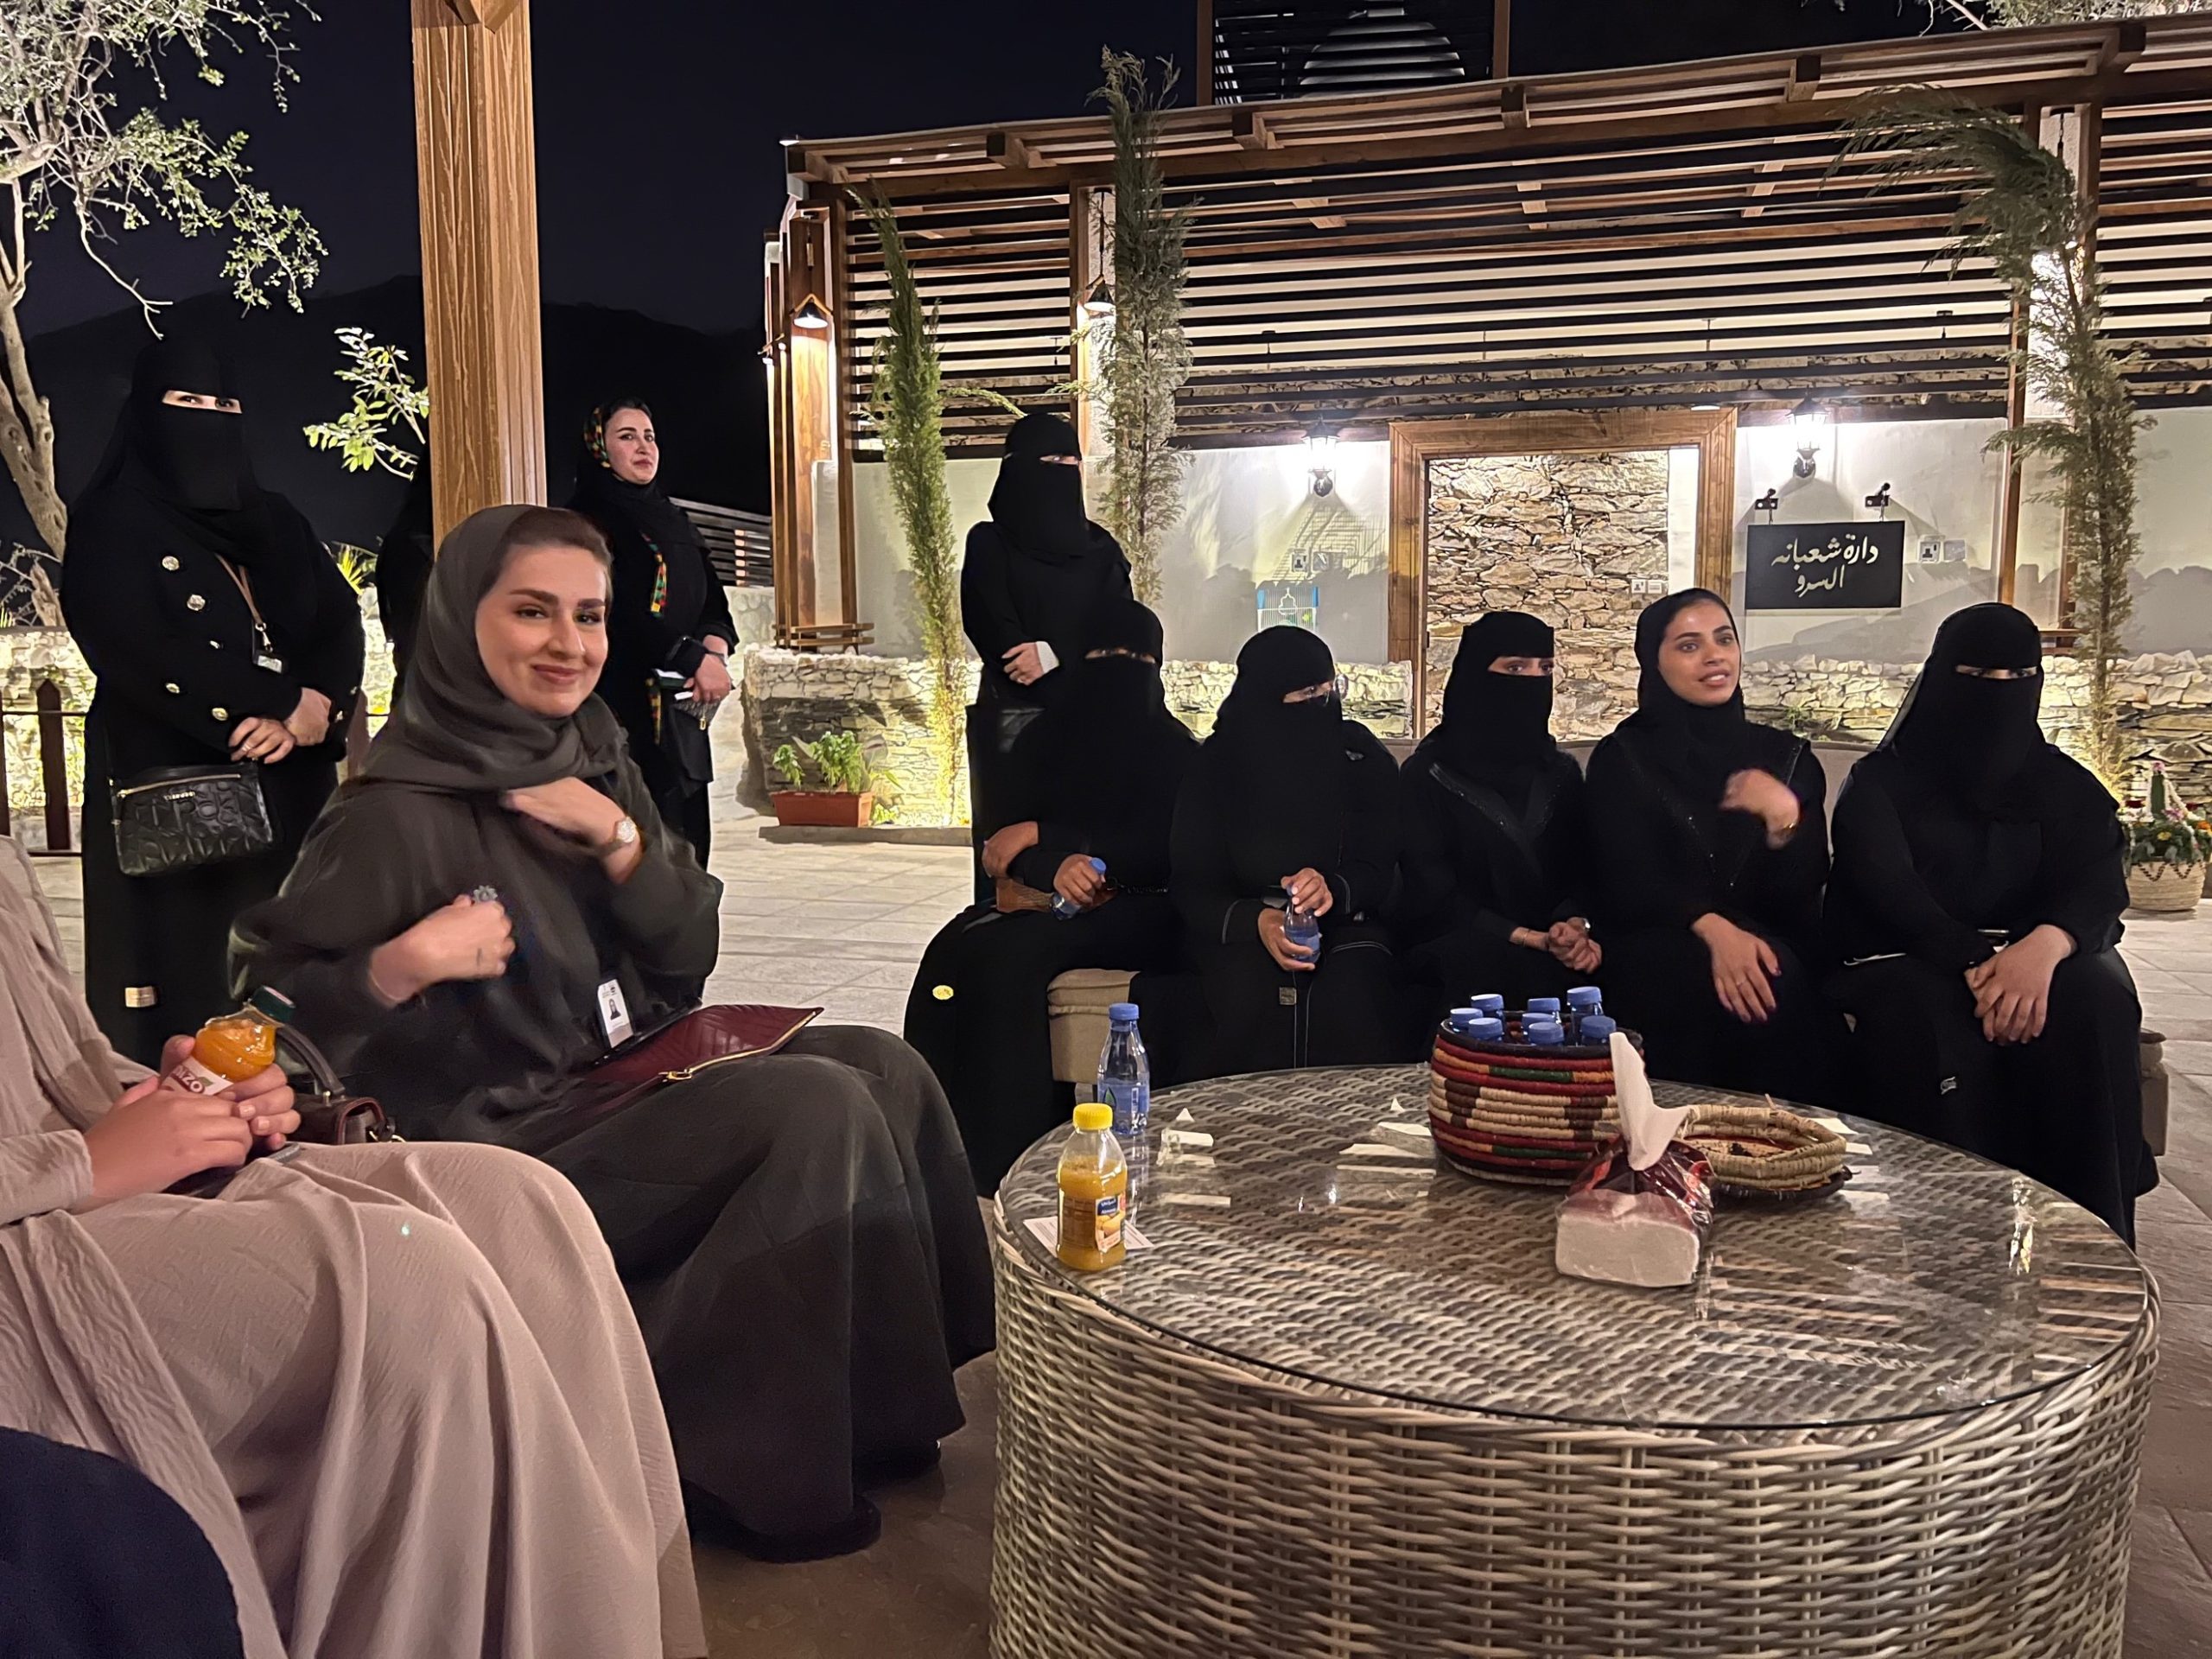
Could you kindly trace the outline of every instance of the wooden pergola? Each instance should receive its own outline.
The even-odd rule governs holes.
[[[1289,441],[1315,427],[1379,439],[1395,424],[1533,410],[1721,408],[1753,423],[1817,394],[1845,417],[2023,414],[2026,394],[2011,365],[2024,322],[1989,269],[1945,257],[1954,193],[1880,181],[1845,151],[1847,120],[1872,92],[1921,85],[2014,113],[2069,159],[2093,202],[2114,338],[2138,353],[2132,378],[2145,404],[2205,401],[2212,383],[2212,19],[2183,17],[1997,31],[1370,96],[1173,110],[1162,116],[1160,156],[1172,206],[1190,216],[1185,321],[1195,363],[1179,409],[1182,441],[1196,447]],[[893,205],[924,299],[938,308],[952,454],[986,455],[1003,420],[984,390],[1041,406],[1078,366],[1083,301],[1111,259],[1101,233],[1112,179],[1110,130],[1099,117],[788,143],[789,206],[769,245],[766,289],[779,626],[791,641],[832,640],[856,619],[853,465],[880,454],[865,416],[887,297],[882,256],[855,198],[880,194]],[[836,463],[836,594],[816,576],[817,463]],[[1999,571],[2010,572],[2019,527],[2017,471],[1999,513]]]

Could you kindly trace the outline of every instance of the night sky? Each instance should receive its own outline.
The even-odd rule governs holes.
[[[1151,57],[1173,56],[1188,68],[1196,47],[1194,0],[533,0],[543,281],[548,301],[597,302],[717,333],[754,326],[759,315],[760,239],[782,207],[779,137],[838,136],[1081,112],[1097,79],[1101,42]],[[235,61],[219,92],[187,81],[174,106],[219,131],[246,129],[258,181],[315,220],[330,249],[318,291],[340,294],[418,270],[410,33],[406,0],[323,0],[324,21],[301,24],[291,112],[276,112],[257,65]],[[1920,0],[1521,0],[1516,18],[1516,71],[1678,59],[1914,30],[1925,22]],[[118,308],[121,296],[61,233],[41,238],[27,319],[33,334]],[[181,297],[215,288],[219,249],[157,229],[132,234],[119,252],[152,293]]]

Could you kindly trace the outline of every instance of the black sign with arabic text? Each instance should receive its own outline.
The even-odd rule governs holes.
[[[1897,609],[1901,607],[1905,524],[1900,519],[1847,523],[1753,524],[1747,531],[1745,604],[1747,611],[1872,610]]]

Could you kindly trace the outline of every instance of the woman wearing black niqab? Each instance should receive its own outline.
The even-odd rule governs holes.
[[[1256,633],[1238,653],[1236,682],[1184,783],[1173,824],[1172,889],[1204,987],[1214,1045],[1205,1075],[1389,1061],[1406,1051],[1405,1020],[1395,1009],[1395,965],[1384,919],[1394,899],[1400,841],[1398,772],[1388,752],[1364,725],[1344,717],[1335,664],[1326,643],[1305,629],[1284,626]],[[1321,938],[1318,963],[1285,938],[1285,910],[1294,906],[1318,918]]]
[[[1023,416],[1009,429],[988,518],[969,531],[961,575],[962,622],[983,664],[977,701],[969,712],[968,738],[973,839],[978,852],[989,836],[1012,820],[1003,794],[1013,774],[1009,756],[1024,725],[1058,697],[1108,602],[1132,596],[1128,563],[1111,535],[1087,518],[1080,448],[1073,425],[1058,416],[1039,412]],[[988,900],[991,880],[978,866],[977,897]]]
[[[732,690],[727,663],[737,637],[728,600],[694,524],[658,485],[659,445],[651,411],[640,398],[622,397],[597,406],[588,419],[576,459],[576,484],[568,506],[592,521],[606,537],[615,559],[607,664],[599,695],[619,721],[664,822],[689,842],[702,866],[709,856],[712,766],[711,742],[702,721]]]
[[[594,531],[574,513],[508,506],[475,513],[446,538],[435,564],[407,693],[362,768],[318,823],[283,893],[238,923],[238,982],[276,985],[354,1084],[381,1099],[409,1137],[486,1141],[537,1155],[573,1181],[597,1218],[639,1316],[695,1511],[754,1553],[774,1557],[842,1553],[871,1541],[876,1517],[855,1484],[917,1466],[963,1420],[952,1371],[993,1342],[990,1273],[970,1177],[945,1098],[918,1055],[880,1030],[809,1027],[773,1053],[709,1065],[611,1114],[589,1071],[621,1035],[601,1019],[611,987],[634,1033],[651,1033],[690,1006],[720,948],[719,883],[700,869],[687,842],[662,826],[619,724],[592,691],[607,654],[607,559]]]
[[[1815,979],[1821,888],[1827,872],[1824,771],[1805,741],[1747,720],[1740,686],[1741,646],[1731,612],[1717,594],[1688,588],[1649,605],[1637,620],[1638,709],[1592,753],[1586,798],[1599,886],[1593,918],[1605,949],[1607,1009],[1642,1033],[1655,1076],[1828,1105],[1835,1091],[1842,1024]]]
[[[234,916],[276,891],[334,782],[363,673],[364,635],[359,599],[308,524],[287,500],[258,486],[246,454],[241,409],[226,365],[204,345],[165,340],[142,351],[105,458],[73,508],[61,594],[67,624],[98,679],[87,720],[83,832],[86,997],[109,1040],[137,1061],[156,1064],[167,1035],[193,1029],[231,1003],[224,955]],[[238,760],[255,761],[274,836],[270,850],[253,859],[128,878],[117,865],[112,791],[156,770],[223,766]]]
[[[1982,603],[1952,614],[1939,629],[1929,658],[1883,746],[1853,769],[1835,810],[1835,867],[1827,900],[1827,922],[1843,966],[1832,988],[1854,1020],[1862,1111],[2022,1170],[2073,1198],[2132,1242],[2134,1199],[2158,1179],[2141,1134],[2139,1001],[2118,947],[2126,898],[2124,836],[2112,797],[2088,770],[2044,741],[2037,722],[2043,679],[2040,635],[2031,620],[2011,606]]]
[[[1008,908],[978,904],[953,919],[926,950],[906,1006],[906,1036],[938,1071],[957,1116],[979,1192],[993,1192],[1020,1153],[1062,1119],[1052,1073],[1046,995],[1055,976],[1081,967],[1156,970],[1179,960],[1182,939],[1168,892],[1170,834],[1178,791],[1198,741],[1166,709],[1159,667],[1164,639],[1159,618],[1133,598],[1109,601],[1095,622],[1084,655],[1066,665],[1067,693],[1024,730],[1013,752],[1006,800],[1013,817],[984,848],[985,868],[1007,891]],[[1048,893],[1084,907],[1070,918],[1018,905]],[[1141,977],[1133,996],[1147,1018],[1147,1041],[1168,1011],[1148,1008]]]
[[[1522,612],[1492,612],[1465,627],[1443,696],[1441,720],[1402,768],[1405,836],[1397,939],[1424,1025],[1432,1025],[1477,992],[1497,992],[1514,1007],[1591,980],[1604,954],[1588,933],[1586,918],[1586,833],[1582,772],[1550,735],[1555,637],[1550,626]]]

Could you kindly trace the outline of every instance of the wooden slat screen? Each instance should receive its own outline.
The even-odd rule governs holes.
[[[1318,93],[1350,94],[1457,84],[1487,78],[1491,55],[1493,0],[1213,0],[1213,102],[1243,105]]]
[[[2100,151],[2101,195],[2097,247],[2107,284],[2110,334],[2138,357],[2130,373],[2139,398],[2146,403],[2202,402],[2212,386],[2212,99],[2108,111],[2104,113]]]

